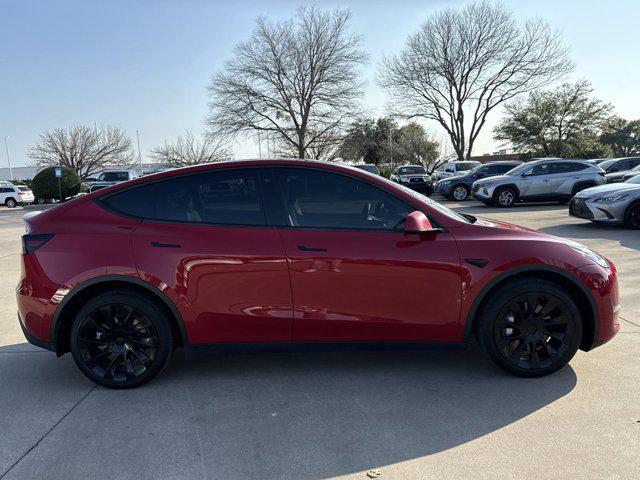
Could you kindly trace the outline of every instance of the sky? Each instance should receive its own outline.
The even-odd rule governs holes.
[[[8,165],[3,138],[7,137],[12,166],[30,165],[27,153],[43,131],[73,125],[115,125],[124,128],[135,144],[137,130],[143,156],[166,140],[171,141],[187,130],[203,132],[208,100],[206,87],[211,77],[231,55],[234,45],[250,36],[258,15],[279,19],[288,19],[303,2],[282,0],[261,1],[147,0],[66,0],[0,0],[0,168]],[[629,0],[591,1],[586,0],[505,0],[504,4],[521,20],[540,17],[562,32],[577,68],[565,81],[587,79],[592,83],[597,97],[612,104],[617,114],[626,118],[640,118],[640,56],[638,52],[640,29],[640,2]],[[353,30],[362,35],[370,60],[361,71],[367,84],[364,105],[371,115],[385,115],[386,94],[374,81],[382,56],[400,52],[408,35],[414,32],[430,14],[441,9],[463,5],[464,1],[423,1],[332,0],[315,2],[323,8],[350,8]],[[474,154],[489,153],[500,145],[492,139],[491,129],[500,119],[500,111],[494,113],[481,135]],[[241,139],[233,145],[235,158],[257,157],[259,148],[254,141]],[[443,134],[436,125],[426,127],[439,139]]]

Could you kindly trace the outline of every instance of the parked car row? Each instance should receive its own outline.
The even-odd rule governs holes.
[[[557,201],[561,203],[570,203],[569,214],[576,217],[604,223],[622,224],[629,228],[640,230],[640,157],[600,160],[535,159],[526,163],[512,161],[494,162],[481,165],[463,175],[440,180],[434,185],[434,191],[450,199],[461,201],[473,196],[487,205],[502,207],[511,207],[518,202],[537,201]]]

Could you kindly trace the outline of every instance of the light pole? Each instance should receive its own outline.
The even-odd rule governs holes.
[[[142,169],[142,162],[140,145],[139,132],[140,131],[136,130],[137,143],[139,160],[140,171],[140,175],[142,175],[143,174]]]
[[[10,177],[12,181],[13,179],[13,175],[10,158],[8,143],[8,136],[5,136],[5,144],[7,159],[10,172]]]

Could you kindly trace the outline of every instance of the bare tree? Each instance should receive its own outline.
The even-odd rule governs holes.
[[[130,164],[134,158],[131,141],[123,130],[117,127],[109,126],[98,129],[93,127],[85,126],[74,126],[66,129],[57,129],[42,133],[38,144],[29,151],[28,156],[39,166],[65,166],[71,168],[83,179],[99,171],[109,164]]]
[[[501,104],[522,93],[542,87],[560,78],[573,68],[560,35],[540,20],[529,21],[520,27],[512,14],[497,3],[482,2],[470,5],[460,10],[449,9],[431,16],[416,34],[409,36],[405,49],[398,55],[384,59],[379,80],[380,84],[389,90],[396,113],[407,118],[420,117],[438,122],[447,133],[458,159],[463,160],[470,157],[475,142],[486,121],[488,114]]]
[[[211,136],[207,136],[201,140],[197,138],[188,130],[184,136],[178,136],[174,143],[167,143],[152,150],[151,157],[158,162],[166,164],[172,167],[180,167],[215,162],[227,159],[231,157],[231,150],[227,142],[222,139]]]
[[[260,132],[274,135],[300,158],[306,158],[310,149],[326,143],[328,137],[334,135],[356,108],[363,86],[359,79],[359,67],[368,58],[361,50],[361,38],[351,33],[349,27],[350,13],[346,10],[321,11],[317,6],[299,8],[294,19],[283,22],[273,22],[263,17],[258,18],[256,28],[250,39],[236,46],[233,59],[227,62],[223,71],[214,76],[209,87],[211,112],[207,122],[213,133],[232,135],[245,134],[256,135]]]

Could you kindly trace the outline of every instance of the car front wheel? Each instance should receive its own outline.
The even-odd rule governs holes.
[[[119,290],[115,290],[98,295],[86,303],[78,312],[72,326],[71,339],[71,349],[74,360],[82,373],[95,383],[110,388],[131,388],[144,384],[159,374],[169,361],[173,347],[172,333],[167,315],[161,307],[152,299],[138,293]]]
[[[624,222],[625,227],[628,228],[637,230],[640,229],[640,201],[630,205],[627,209],[625,213]]]
[[[542,280],[529,279],[511,282],[501,287],[491,296],[480,316],[477,328],[478,339],[483,348],[497,365],[515,375],[526,377],[539,377],[555,372],[567,364],[578,350],[582,335],[582,325],[579,312],[574,302],[565,290],[553,283]]]
[[[497,206],[505,208],[513,206],[517,200],[517,194],[515,190],[507,187],[497,190],[495,194],[495,200],[494,202]]]
[[[458,201],[462,201],[467,199],[469,195],[469,188],[464,185],[458,185],[453,188],[452,193],[454,199]]]

